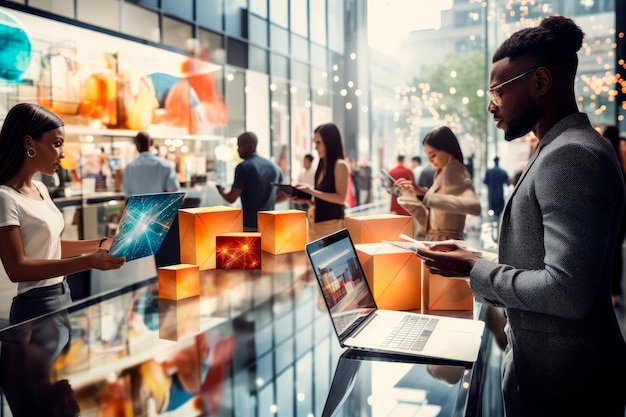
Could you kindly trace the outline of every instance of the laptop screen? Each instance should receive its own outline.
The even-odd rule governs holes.
[[[185,194],[184,192],[145,194],[131,196],[127,203],[109,252],[112,256],[124,256],[128,261],[156,254],[162,244],[181,205]]]
[[[311,265],[319,284],[322,294],[338,336],[342,340],[346,337],[371,313],[376,309],[376,305],[347,229],[343,229],[306,245],[306,249]]]

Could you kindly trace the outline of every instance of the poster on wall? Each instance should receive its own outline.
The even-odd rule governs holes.
[[[36,16],[0,8],[0,43],[13,46],[0,51],[0,84],[7,86],[0,93],[0,103],[19,101],[34,101],[58,114],[66,124],[95,130],[114,129],[147,130],[154,134],[211,134],[228,123],[228,112],[218,84],[222,76],[222,67],[211,63],[209,51],[192,42],[186,54],[180,54],[106,35]]]

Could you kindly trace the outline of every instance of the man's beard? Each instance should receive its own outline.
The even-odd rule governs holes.
[[[529,109],[524,113],[520,115],[520,116],[513,120],[506,122],[505,139],[506,141],[510,141],[524,136],[533,130],[538,120],[538,115],[534,109]]]

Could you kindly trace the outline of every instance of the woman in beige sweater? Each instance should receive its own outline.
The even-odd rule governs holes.
[[[481,211],[480,202],[475,193],[470,175],[463,163],[463,156],[458,140],[452,131],[448,127],[442,126],[430,131],[423,140],[423,146],[429,162],[436,170],[433,185],[428,189],[413,186],[410,181],[403,179],[397,179],[396,184],[402,191],[402,196],[398,198],[399,203],[409,211],[417,221],[420,227],[416,237],[420,240],[438,241],[450,239],[462,240],[466,217],[468,215],[479,215]]]

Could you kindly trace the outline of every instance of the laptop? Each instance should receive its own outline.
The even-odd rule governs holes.
[[[476,362],[484,329],[484,321],[422,314],[412,312],[378,309],[347,228],[336,232],[309,243],[304,247],[317,280],[339,342],[342,347],[411,356],[421,356],[465,362]]]
[[[170,193],[164,193],[133,195],[128,200],[109,251],[112,256],[124,256],[127,261],[154,255],[162,244],[181,206],[185,193],[180,191]]]

